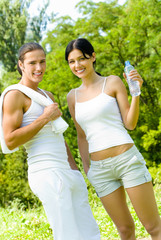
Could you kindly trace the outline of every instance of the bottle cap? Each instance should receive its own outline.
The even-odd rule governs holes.
[[[127,66],[131,65],[130,62],[131,61],[125,61],[125,66]]]

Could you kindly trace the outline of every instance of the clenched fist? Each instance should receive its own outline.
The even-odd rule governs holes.
[[[56,119],[62,115],[62,114],[58,107],[58,103],[54,103],[50,105],[46,107],[45,107],[43,115],[45,115],[49,122],[50,121],[54,120]]]

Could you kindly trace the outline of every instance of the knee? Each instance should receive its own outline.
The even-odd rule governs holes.
[[[134,223],[130,223],[132,224],[123,225],[118,228],[119,233],[121,237],[121,239],[131,239],[135,234],[135,228]]]
[[[145,228],[149,234],[153,237],[154,236],[161,236],[161,219],[157,219],[159,220],[145,225]]]

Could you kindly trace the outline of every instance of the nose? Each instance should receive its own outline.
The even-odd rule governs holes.
[[[38,63],[36,65],[36,70],[41,70],[41,65],[42,64]]]
[[[79,64],[79,60],[76,60],[75,63],[76,68],[78,65],[79,67],[80,62]]]

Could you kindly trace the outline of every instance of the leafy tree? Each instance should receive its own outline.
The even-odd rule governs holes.
[[[161,7],[160,2],[154,0],[150,1],[142,0],[140,1],[136,0],[134,1],[128,1],[126,9],[126,15],[124,19],[125,24],[128,25],[128,34],[126,39],[129,57],[130,55],[133,60],[134,64],[139,71],[143,77],[144,81],[142,92],[142,102],[140,114],[140,119],[137,130],[134,134],[138,133],[142,140],[137,139],[140,147],[143,153],[147,160],[149,167],[155,162],[157,163],[161,162],[160,154],[161,140],[161,136],[160,121],[159,123],[161,109],[160,106],[160,87],[161,89],[160,78],[160,51],[158,43],[159,43],[161,37],[159,28]]]
[[[39,10],[39,14],[36,16],[31,17],[33,18],[28,17],[29,24],[26,38],[25,42],[36,41],[36,42],[40,42],[42,39],[43,35],[46,30],[47,25],[50,20],[50,19],[53,14],[50,16],[49,17],[46,13],[46,10],[49,4],[49,0],[47,0],[47,1],[41,9],[37,9]]]
[[[1,0],[0,3],[0,23],[1,21],[0,30],[0,59],[7,70],[12,71],[16,70],[15,69],[17,52],[20,46],[24,43],[27,24],[25,13],[23,9],[23,1],[16,0],[16,1]]]
[[[5,69],[10,72],[15,72],[15,67],[17,63],[17,56],[18,50],[21,46],[23,44],[28,41],[35,41],[39,42],[42,38],[42,33],[46,28],[47,23],[49,18],[46,14],[46,9],[49,3],[48,1],[41,10],[39,16],[35,16],[31,18],[27,10],[30,5],[31,0],[0,0],[0,23],[1,21],[0,30],[0,61],[2,62]]]

